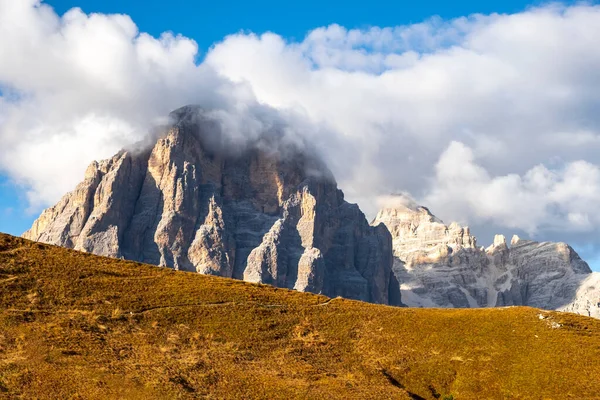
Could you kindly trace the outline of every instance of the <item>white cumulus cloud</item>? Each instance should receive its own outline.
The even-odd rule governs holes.
[[[430,190],[425,200],[434,208],[444,209],[459,220],[489,221],[498,226],[523,230],[532,235],[551,230],[565,232],[593,232],[600,223],[600,214],[595,212],[600,202],[600,167],[585,161],[577,161],[569,162],[556,169],[551,170],[541,164],[534,166],[522,175],[512,174],[493,176],[484,168],[478,164],[472,149],[459,142],[452,142],[437,162],[434,180],[430,184]]]

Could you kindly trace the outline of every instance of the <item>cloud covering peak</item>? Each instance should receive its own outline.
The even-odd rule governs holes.
[[[0,0],[0,169],[26,188],[33,208],[48,205],[76,185],[90,160],[108,157],[123,146],[138,141],[171,111],[188,103],[228,111],[227,115],[252,114],[257,107],[275,108],[294,130],[319,148],[348,197],[373,216],[378,195],[405,191],[444,220],[469,223],[484,244],[495,230],[509,229],[542,239],[559,239],[594,247],[600,242],[598,206],[600,197],[600,46],[600,7],[591,5],[566,6],[553,4],[510,15],[474,15],[447,21],[437,18],[407,26],[347,29],[338,25],[315,28],[300,42],[291,42],[275,33],[230,35],[214,45],[201,60],[197,44],[191,39],[169,33],[156,38],[139,31],[134,22],[126,15],[86,14],[76,8],[61,16],[39,1]]]

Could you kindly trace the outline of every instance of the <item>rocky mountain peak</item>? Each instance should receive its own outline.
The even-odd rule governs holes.
[[[278,122],[257,120],[251,129],[232,122],[218,112],[208,112],[198,107],[188,106],[171,113],[171,125],[143,149],[121,151],[110,159],[92,163],[77,188],[65,196],[54,206],[44,211],[24,237],[102,255],[129,259],[182,270],[229,277],[294,289],[381,303],[400,304],[398,285],[392,273],[391,237],[385,226],[371,227],[357,206],[346,202],[331,173],[309,144],[289,135]]]
[[[448,226],[430,212],[428,208],[418,205],[411,200],[402,195],[388,196],[381,200],[382,208],[373,221],[372,225],[384,223],[392,235],[394,254],[402,258],[409,266],[415,263],[420,263],[424,260],[438,260],[446,257],[453,252],[465,248],[476,248],[476,238],[471,235],[468,227],[462,227],[457,223],[453,223]]]
[[[403,302],[409,306],[424,307],[484,307],[518,305],[527,305],[541,308],[565,310],[600,317],[600,273],[592,273],[589,267],[570,246],[564,243],[537,242],[513,236],[509,247],[504,235],[496,235],[488,248],[477,248],[475,237],[471,236],[468,228],[462,228],[457,222],[446,226],[427,209],[412,203],[406,207],[406,200],[390,198],[383,206],[373,223],[384,223],[392,234],[394,258],[393,272],[400,283]]]
[[[399,222],[421,222],[426,223],[433,222],[442,223],[442,221],[440,220],[431,213],[428,208],[417,204],[416,202],[406,195],[402,194],[397,194],[393,195],[383,196],[378,199],[380,206],[380,210],[375,220],[385,219],[392,220]]]
[[[501,234],[498,234],[494,236],[494,238],[493,243],[487,248],[484,250],[488,253],[493,254],[494,252],[501,251],[508,249],[508,247],[505,236]]]

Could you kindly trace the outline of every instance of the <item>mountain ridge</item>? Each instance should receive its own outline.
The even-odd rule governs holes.
[[[478,247],[476,238],[472,236],[468,227],[463,227],[454,222],[447,226],[425,207],[401,207],[404,198],[400,196],[379,212],[373,223],[384,223],[391,232],[393,239],[394,265],[393,270],[401,286],[403,302],[408,306],[419,307],[489,307],[513,305],[526,305],[542,308],[576,312],[585,315],[600,318],[600,273],[592,272],[586,262],[582,260],[572,247],[565,243],[539,242],[521,239],[514,235],[509,245],[503,235],[496,235],[492,244],[486,248]]]

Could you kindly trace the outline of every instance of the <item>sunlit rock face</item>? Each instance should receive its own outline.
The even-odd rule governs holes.
[[[101,255],[124,258],[182,270],[235,278],[287,288],[386,304],[400,304],[398,285],[392,272],[391,236],[385,226],[370,226],[358,206],[346,202],[331,173],[308,145],[290,140],[277,129],[271,129],[250,140],[236,141],[222,133],[221,123],[197,107],[185,107],[172,113],[173,125],[149,147],[134,151],[122,151],[109,160],[92,163],[77,188],[43,213],[23,237]]]
[[[523,240],[514,235],[509,245],[503,235],[497,235],[492,245],[486,248],[478,248],[476,240],[470,233],[468,228],[454,223],[446,226],[426,208],[419,206],[402,196],[388,198],[375,219],[374,224],[384,223],[392,234],[394,258],[393,272],[400,283],[403,304],[416,307],[486,307],[520,305],[568,311],[600,318],[600,273],[592,273],[589,267],[570,246],[564,243],[539,242]]]

